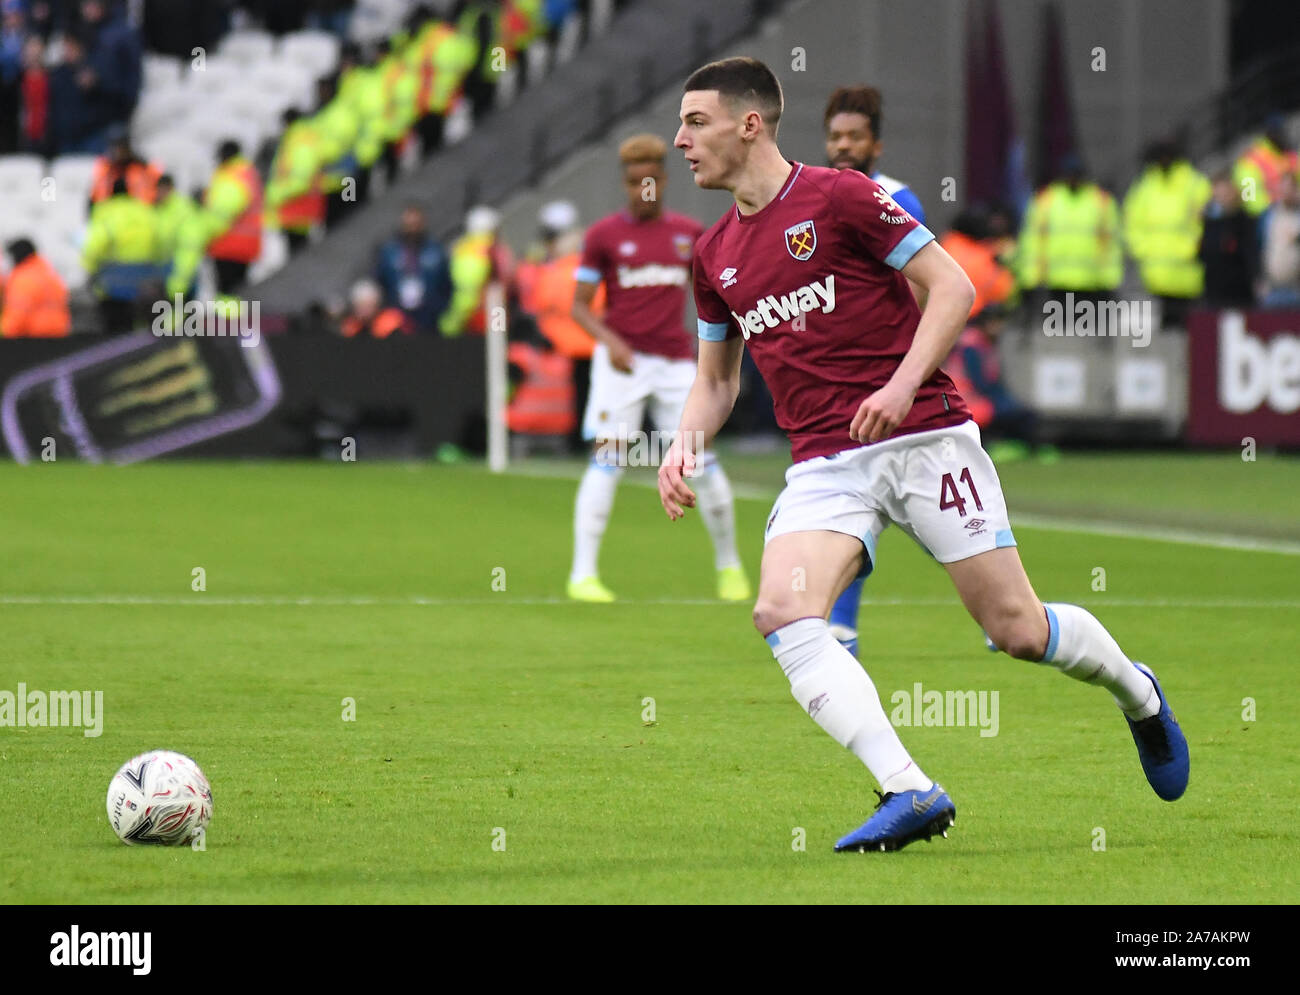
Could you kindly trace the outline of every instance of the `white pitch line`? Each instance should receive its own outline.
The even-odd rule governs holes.
[[[414,607],[543,606],[587,606],[564,597],[509,597],[453,598],[417,596],[401,597],[383,597],[316,595],[288,596],[222,596],[196,594],[191,596],[81,595],[0,595],[0,606],[136,606],[159,607]],[[1077,602],[1085,606],[1197,609],[1300,609],[1300,599],[1088,598]],[[961,607],[959,600],[951,598],[865,598],[863,607]],[[715,598],[620,598],[614,606],[719,606],[731,604]]]
[[[1142,540],[1286,555],[1300,555],[1300,541],[1256,537],[1225,533],[1199,532],[1188,529],[1175,529],[1102,519],[1089,521],[1075,518],[1030,514],[1017,514],[1012,512],[1013,526],[1042,530],[1101,535],[1117,538]],[[736,499],[774,502],[780,490],[733,482],[732,489]],[[537,479],[579,479],[566,466],[565,473],[531,469],[507,471],[512,475]],[[634,486],[657,489],[657,480],[627,478],[627,482]]]

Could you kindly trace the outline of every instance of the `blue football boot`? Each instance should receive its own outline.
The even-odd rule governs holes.
[[[1185,792],[1189,778],[1189,754],[1187,741],[1154,673],[1143,664],[1134,662],[1134,666],[1152,680],[1160,700],[1160,710],[1157,715],[1136,721],[1126,717],[1136,744],[1143,769],[1148,781],[1159,797],[1167,801],[1175,801]]]
[[[895,851],[922,837],[929,841],[933,835],[947,836],[947,830],[955,821],[955,806],[945,791],[936,783],[927,791],[912,790],[899,793],[890,792],[882,795],[877,791],[880,800],[872,817],[858,829],[838,841],[835,846],[835,852]]]

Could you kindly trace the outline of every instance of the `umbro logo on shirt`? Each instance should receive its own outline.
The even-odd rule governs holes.
[[[733,267],[728,267],[719,274],[719,279],[723,280],[722,289],[726,289],[735,283],[738,270]]]
[[[822,281],[813,281],[780,297],[770,294],[756,301],[754,307],[746,312],[743,316],[732,311],[732,316],[737,322],[746,341],[752,334],[762,333],[766,328],[773,328],[785,321],[789,321],[804,313],[818,311],[827,314],[835,310],[835,278],[832,273]]]

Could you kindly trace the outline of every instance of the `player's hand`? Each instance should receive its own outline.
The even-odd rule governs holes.
[[[674,521],[685,516],[684,507],[694,507],[696,500],[695,493],[684,483],[684,476],[694,474],[696,466],[696,458],[694,453],[684,449],[680,436],[672,443],[658,471],[658,484],[661,503],[670,519]]]
[[[607,343],[609,360],[614,369],[622,373],[628,374],[632,373],[633,351],[622,339],[615,336]]]
[[[892,380],[886,385],[869,396],[861,403],[850,425],[850,435],[856,442],[873,443],[888,438],[905,419],[914,401],[915,391]]]

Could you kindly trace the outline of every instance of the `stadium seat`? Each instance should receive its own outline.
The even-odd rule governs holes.
[[[5,203],[7,213],[10,201],[40,203],[41,181],[47,174],[44,159],[33,155],[0,155],[0,203]]]
[[[183,75],[183,84],[191,95],[218,93],[229,87],[237,85],[239,80],[244,77],[251,67],[247,67],[230,58],[219,55],[213,55],[206,58],[201,68],[195,67]]]
[[[177,83],[173,82],[162,86],[146,90],[136,108],[131,121],[131,131],[134,142],[138,143],[151,135],[172,129],[178,122],[186,120],[192,113],[195,99],[193,91]]]
[[[239,89],[253,88],[262,93],[265,99],[271,99],[280,103],[281,107],[295,106],[301,109],[309,109],[314,106],[315,76],[305,67],[282,62],[263,65],[239,84]]]
[[[57,203],[73,202],[83,204],[89,199],[93,181],[96,157],[89,155],[66,155],[53,160],[50,174],[54,180]]]
[[[338,65],[340,45],[338,39],[330,33],[321,31],[302,31],[286,35],[282,40],[279,47],[280,65],[300,66],[309,70],[313,79],[329,74]]]
[[[142,60],[143,83],[142,89],[145,94],[158,88],[180,86],[182,78],[182,61],[177,57],[146,53]]]
[[[270,61],[273,57],[275,48],[274,38],[268,32],[254,31],[237,31],[225,37],[218,48],[218,54],[224,58],[229,58],[242,65],[254,65]]]
[[[140,142],[139,151],[148,158],[160,162],[174,177],[179,190],[190,194],[197,187],[205,187],[215,167],[212,147],[197,142],[193,133],[172,130],[154,135]]]

